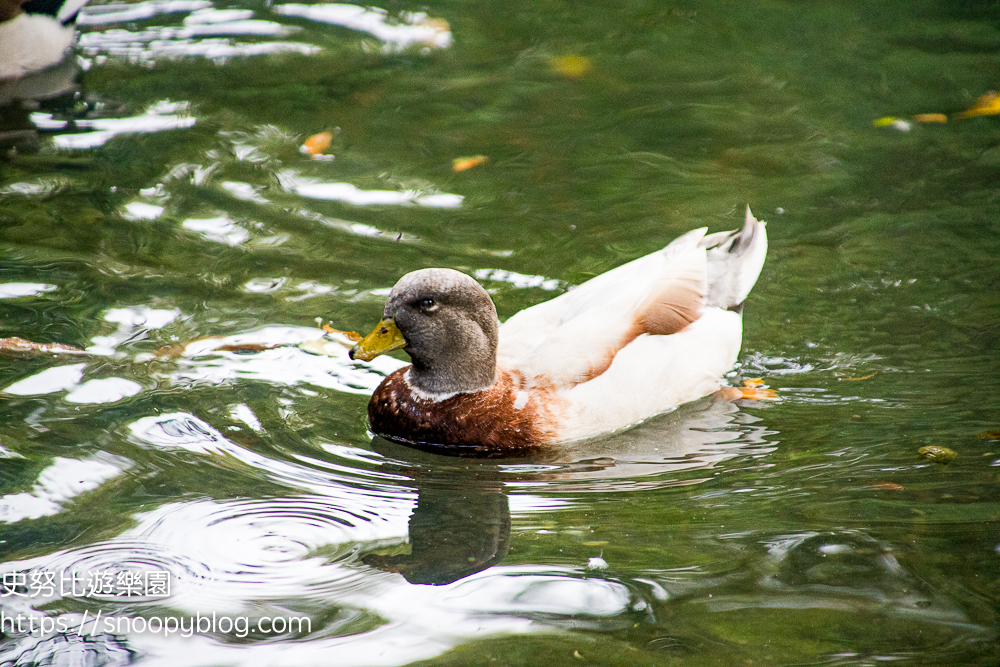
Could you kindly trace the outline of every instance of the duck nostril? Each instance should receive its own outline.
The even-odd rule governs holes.
[[[384,335],[388,333],[388,329],[386,327],[382,327],[381,329],[380,327],[379,333],[380,335]]]

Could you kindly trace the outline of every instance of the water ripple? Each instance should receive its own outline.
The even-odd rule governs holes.
[[[256,380],[282,385],[308,384],[356,394],[370,394],[387,375],[405,364],[387,355],[365,364],[348,359],[348,346],[330,343],[324,348],[328,354],[318,355],[308,353],[294,346],[321,338],[323,333],[313,328],[270,325],[231,336],[207,338],[191,342],[179,348],[170,367],[166,366],[157,375],[177,386],[190,386],[203,383],[217,385],[242,380]],[[248,353],[238,348],[249,349],[253,346],[275,346],[272,348]]]

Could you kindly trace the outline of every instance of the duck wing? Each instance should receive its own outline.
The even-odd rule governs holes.
[[[704,316],[706,308],[725,309],[741,304],[758,276],[766,250],[766,233],[749,212],[743,230],[707,235],[703,228],[682,235],[663,249],[595,277],[559,297],[519,312],[500,327],[498,366],[519,373],[523,390],[538,387],[562,391],[592,381],[607,371],[619,353],[643,335],[667,337],[685,330]]]

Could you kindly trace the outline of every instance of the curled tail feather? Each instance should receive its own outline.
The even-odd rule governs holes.
[[[740,230],[707,235],[698,244],[707,251],[707,286],[706,305],[741,312],[742,305],[758,278],[764,263],[767,249],[766,223],[756,220],[748,205],[744,226]]]

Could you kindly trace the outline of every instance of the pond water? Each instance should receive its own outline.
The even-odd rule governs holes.
[[[0,665],[458,665],[996,665],[1000,651],[1000,116],[958,116],[1000,83],[1000,10],[995,2],[908,0],[840,2],[638,0],[620,3],[390,2],[382,8],[227,0],[163,0],[88,8],[64,79],[70,92],[0,110],[21,141],[0,163],[0,337],[73,346],[85,353],[2,353],[0,372],[0,612],[36,625],[0,628]],[[316,317],[342,330],[366,331],[378,320],[387,291],[404,272],[433,265],[465,270],[490,290],[502,319],[700,227],[734,229],[748,204],[768,224],[770,255],[746,307],[743,351],[730,383],[758,377],[779,393],[778,402],[700,400],[623,432],[520,459],[472,460],[420,452],[370,437],[365,425],[368,394],[406,355],[356,364],[334,343],[332,356],[311,355],[295,346],[317,336]],[[932,444],[958,453],[948,465],[917,456]],[[947,123],[914,119],[946,113]]]

